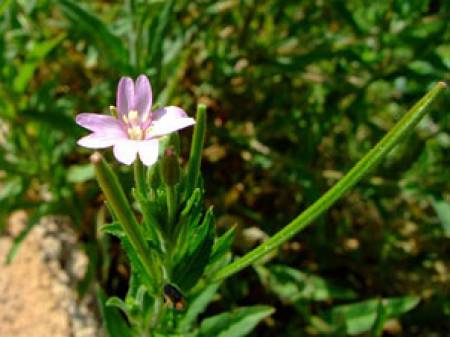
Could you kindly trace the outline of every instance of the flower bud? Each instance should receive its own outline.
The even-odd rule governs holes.
[[[175,151],[172,147],[168,147],[165,151],[161,163],[162,175],[164,183],[168,186],[173,186],[177,184],[180,178],[180,165],[178,161],[178,158]]]
[[[149,168],[147,175],[147,181],[150,187],[155,190],[158,189],[161,183],[160,173],[159,166],[160,166],[158,162],[157,162]]]

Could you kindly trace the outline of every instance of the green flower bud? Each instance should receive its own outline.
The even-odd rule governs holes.
[[[160,173],[159,170],[159,166],[160,166],[158,162],[157,162],[149,168],[147,172],[147,182],[150,187],[154,190],[158,189],[161,183]]]

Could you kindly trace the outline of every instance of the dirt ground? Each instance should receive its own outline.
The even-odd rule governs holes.
[[[54,217],[44,219],[32,230],[23,243],[12,263],[8,265],[3,264],[6,255],[11,245],[13,236],[17,235],[24,226],[27,216],[23,213],[16,213],[10,219],[8,235],[0,237],[0,337],[96,337],[100,335],[96,314],[93,309],[95,300],[92,295],[85,296],[80,302],[76,292],[76,285],[83,276],[87,265],[87,259],[77,243],[75,236],[63,219]]]

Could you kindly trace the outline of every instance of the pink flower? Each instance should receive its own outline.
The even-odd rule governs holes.
[[[152,92],[150,83],[146,75],[140,75],[134,83],[130,77],[122,77],[118,84],[116,105],[117,105],[118,118],[111,116],[92,113],[81,113],[76,116],[76,123],[94,133],[79,139],[78,144],[84,147],[95,149],[106,148],[112,146],[114,155],[119,162],[129,165],[134,162],[138,153],[142,162],[149,167],[158,160],[159,144],[159,139],[164,136],[173,132],[195,124],[195,120],[189,117],[181,108],[174,106],[168,106],[152,112]]]

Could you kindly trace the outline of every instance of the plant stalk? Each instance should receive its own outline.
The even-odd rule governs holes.
[[[124,192],[117,177],[114,173],[109,165],[99,153],[95,152],[91,157],[91,161],[94,165],[98,182],[112,210],[119,221],[139,259],[145,271],[146,275],[143,279],[148,290],[152,294],[158,296],[158,284],[160,283],[158,279],[159,272],[155,263],[152,259],[154,255],[148,248],[140,232],[138,223]],[[156,285],[149,281],[157,278]]]
[[[343,177],[329,190],[325,194],[287,225],[268,240],[224,268],[218,272],[212,280],[214,282],[224,279],[236,273],[255,262],[287,241],[305,228],[321,215],[358,182],[371,170],[378,165],[383,158],[407,135],[411,132],[428,111],[432,103],[443,91],[447,86],[445,82],[438,82],[429,92],[412,107],[382,139],[361,159],[353,166],[347,174]]]
[[[134,163],[134,175],[135,185],[137,190],[141,195],[145,197],[147,195],[146,190],[146,184],[145,173],[143,164],[139,158],[137,158]]]

